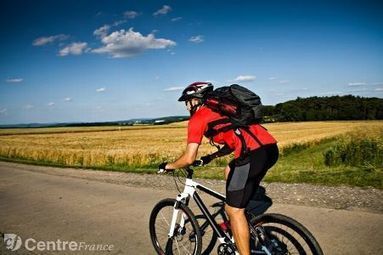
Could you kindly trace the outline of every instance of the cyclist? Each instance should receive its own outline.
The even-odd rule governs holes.
[[[224,145],[219,151],[201,158],[204,165],[208,163],[215,158],[226,155],[234,152],[234,158],[225,169],[226,189],[226,199],[225,210],[229,217],[232,230],[237,248],[241,255],[246,255],[250,254],[250,237],[248,225],[245,213],[246,206],[269,168],[275,164],[278,158],[278,149],[276,140],[259,124],[253,124],[247,129],[251,133],[231,130],[217,134],[212,138],[212,142]],[[196,160],[197,155],[200,144],[209,127],[209,123],[226,117],[214,111],[204,105],[207,94],[213,90],[213,85],[208,82],[195,82],[185,88],[181,96],[177,101],[184,101],[191,116],[188,125],[187,147],[185,152],[175,162],[169,163],[165,162],[159,165],[159,172],[168,171],[189,166]],[[244,153],[243,148],[245,145],[248,149],[248,153]]]

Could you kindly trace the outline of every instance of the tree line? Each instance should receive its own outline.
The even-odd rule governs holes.
[[[302,98],[298,97],[297,99],[277,104],[274,106],[264,106],[264,122],[289,121],[306,121],[329,120],[383,120],[383,99],[377,98],[366,98],[350,95],[345,96],[317,97]]]

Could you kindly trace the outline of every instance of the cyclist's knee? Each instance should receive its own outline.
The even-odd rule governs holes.
[[[233,207],[227,204],[225,206],[225,210],[229,216],[229,218],[231,214],[233,216],[238,215],[244,215],[245,209],[246,208],[239,208]]]

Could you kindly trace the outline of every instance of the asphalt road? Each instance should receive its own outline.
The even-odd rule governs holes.
[[[41,252],[37,250],[37,242],[43,241],[41,245],[47,245],[46,241],[55,242],[57,249],[57,241],[73,241],[86,244],[102,244],[104,248],[111,251],[83,252],[64,251],[56,253],[60,254],[154,254],[148,232],[148,221],[151,210],[156,202],[165,197],[175,197],[175,191],[159,190],[148,187],[133,187],[124,185],[64,176],[66,169],[60,169],[61,175],[49,174],[33,170],[34,166],[27,166],[28,170],[12,167],[12,164],[0,163],[0,232],[7,234],[12,233],[18,235],[22,241],[22,247],[16,251],[5,250],[3,243],[0,239],[0,254],[52,254],[56,252],[50,251]],[[283,204],[274,204],[270,211],[286,214],[294,218],[310,229],[321,245],[326,254],[383,254],[383,214],[374,213],[357,210],[352,211]],[[29,239],[29,248],[36,248],[34,252],[25,251],[24,242]]]

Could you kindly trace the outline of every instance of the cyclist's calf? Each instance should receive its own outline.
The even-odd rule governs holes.
[[[231,229],[233,233],[235,242],[238,249],[241,255],[246,255],[250,254],[250,242],[249,244],[250,238],[249,229],[247,219],[245,213],[245,209],[243,208],[238,208],[232,207],[226,204],[225,209],[229,217]]]

